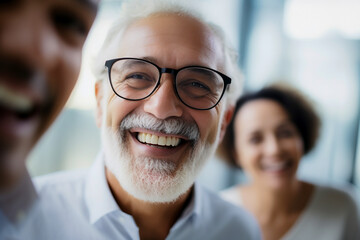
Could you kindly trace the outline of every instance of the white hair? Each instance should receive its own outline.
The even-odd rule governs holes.
[[[120,39],[128,26],[137,20],[145,18],[151,15],[162,13],[167,13],[188,16],[198,21],[211,29],[211,30],[218,39],[222,47],[224,56],[224,63],[223,65],[225,73],[232,79],[230,86],[225,95],[227,104],[234,104],[242,91],[242,75],[237,63],[237,53],[226,40],[223,30],[215,24],[205,21],[201,14],[190,7],[184,1],[176,0],[132,0],[124,3],[119,13],[118,19],[114,21],[108,32],[107,36],[101,49],[93,64],[93,71],[98,82],[99,81],[107,78],[106,71],[104,65],[105,61],[109,59],[119,57],[114,54]]]

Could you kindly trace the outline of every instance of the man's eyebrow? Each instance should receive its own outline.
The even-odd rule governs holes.
[[[142,59],[148,61],[157,65],[159,64],[157,59],[153,57],[149,56],[145,56],[143,57],[139,57],[139,59]],[[198,66],[207,67],[206,65],[202,66],[202,64],[194,63],[190,63],[185,66]],[[160,65],[159,67],[161,67]]]
[[[156,58],[154,58],[150,56],[147,56],[139,58],[150,62],[151,62],[155,64],[157,64],[157,62]]]
[[[129,69],[134,66],[143,65],[147,65],[147,63],[142,61],[138,61],[134,60],[136,61],[125,61],[123,65],[122,63],[122,67],[124,67],[122,69],[126,68],[130,68]]]
[[[101,0],[67,0],[72,2],[74,1],[81,5],[82,5],[89,9],[95,13],[96,13],[99,7],[100,1]]]

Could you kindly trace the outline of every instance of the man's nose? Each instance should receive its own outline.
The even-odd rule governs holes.
[[[11,56],[22,60],[23,61],[36,68],[50,68],[56,61],[59,49],[58,37],[51,25],[51,22],[49,16],[45,16],[45,13],[40,11],[35,8],[25,7],[7,14],[6,21],[1,23],[0,36],[0,45],[3,51],[4,51]]]
[[[149,98],[144,101],[146,101],[144,105],[144,111],[151,114],[160,119],[165,119],[171,117],[180,117],[183,113],[183,105],[175,94],[173,85],[172,76],[171,74],[162,74],[162,77],[160,85],[156,91]]]

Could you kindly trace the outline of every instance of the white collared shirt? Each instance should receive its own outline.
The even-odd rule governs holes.
[[[65,202],[61,200],[61,197],[53,191],[45,191],[37,192],[34,187],[33,183],[28,174],[26,174],[18,186],[17,186],[9,192],[0,194],[0,240],[33,240],[66,239],[93,239],[99,240],[104,239],[98,231],[90,226],[87,221],[82,220],[83,216],[79,217],[76,212],[69,211],[64,213],[64,209],[69,209]],[[72,221],[73,218],[79,221]]]
[[[47,226],[53,234],[52,239],[139,239],[139,230],[132,216],[122,211],[117,204],[111,192],[106,179],[104,163],[101,154],[89,171],[63,172],[49,175],[35,179],[37,189],[41,200],[41,208],[47,217]],[[195,184],[193,196],[189,204],[180,217],[171,229],[166,239],[260,239],[259,229],[253,217],[243,210],[221,199],[215,194],[203,188],[199,184]]]

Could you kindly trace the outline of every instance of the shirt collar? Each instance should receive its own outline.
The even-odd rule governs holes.
[[[90,170],[86,180],[85,187],[85,200],[87,207],[89,211],[89,215],[91,224],[95,223],[99,219],[107,214],[120,209],[113,197],[106,178],[105,173],[105,167],[103,159],[103,154],[104,153],[100,152]]]
[[[199,185],[200,184],[195,183],[194,185],[193,192],[191,199],[188,205],[184,210],[182,215],[180,219],[183,219],[188,218],[194,216],[199,216],[201,213],[201,192],[200,194],[201,189]]]
[[[201,216],[203,207],[202,199],[201,186],[197,183],[195,183],[193,189],[193,193],[191,197],[190,201],[188,205],[184,210],[182,214],[171,229],[170,230],[169,236],[173,234],[177,234],[178,231],[182,231],[184,226],[188,223],[189,223],[194,226],[195,229],[196,225],[201,224],[202,219],[203,220]]]

